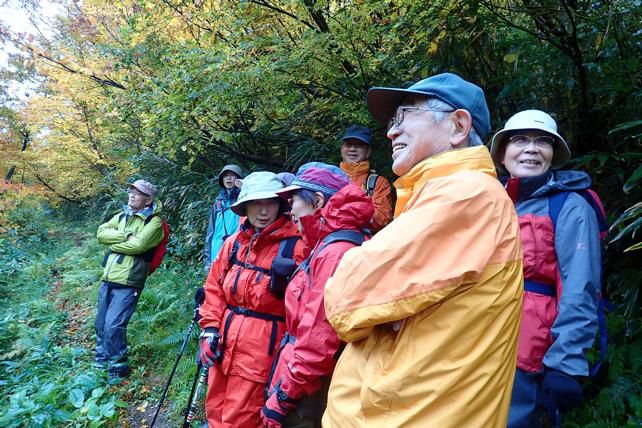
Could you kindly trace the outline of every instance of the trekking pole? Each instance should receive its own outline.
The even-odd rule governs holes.
[[[196,375],[199,376],[198,380],[198,384],[196,384],[196,377],[190,395],[189,405],[186,411],[183,428],[189,428],[194,417],[201,389],[206,382],[208,372],[208,368],[202,366],[200,362],[199,362]]]
[[[199,317],[199,308],[204,299],[204,291],[200,287],[195,294],[195,303],[194,313],[191,324],[188,328],[184,339],[169,377],[163,391],[158,405],[152,421],[150,427],[153,428],[163,403],[166,397],[167,392],[172,380],[180,360],[184,352],[193,330],[195,324]]]

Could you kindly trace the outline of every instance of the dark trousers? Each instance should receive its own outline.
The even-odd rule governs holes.
[[[541,383],[541,374],[537,373],[529,373],[517,368],[512,392],[512,398],[510,406],[508,422],[508,428],[541,428],[542,424],[542,418],[544,414],[543,397]]]
[[[96,362],[109,365],[109,371],[118,374],[126,373],[129,369],[127,363],[127,354],[126,331],[128,323],[135,309],[140,296],[141,289],[134,287],[129,287],[103,281],[99,287],[97,311],[95,326],[97,342],[96,347]]]

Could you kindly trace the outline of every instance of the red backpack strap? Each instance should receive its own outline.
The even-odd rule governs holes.
[[[601,239],[604,240],[608,233],[609,227],[607,221],[606,213],[602,203],[599,197],[596,192],[591,189],[586,189],[588,190],[579,193],[589,204],[592,207],[596,214]]]

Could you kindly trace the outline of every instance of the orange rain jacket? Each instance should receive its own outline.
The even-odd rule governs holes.
[[[371,198],[375,208],[375,212],[369,226],[373,232],[377,232],[389,223],[392,218],[392,192],[390,184],[385,177],[379,175],[376,181],[375,187]],[[349,177],[351,181],[366,190],[366,181],[371,172],[368,160],[363,162],[351,163],[341,162],[340,167]]]
[[[231,383],[237,389],[255,389],[257,383],[265,386],[272,360],[285,331],[285,311],[284,300],[278,298],[269,291],[270,275],[229,262],[235,239],[240,243],[237,253],[238,262],[252,264],[269,271],[273,259],[277,254],[281,240],[298,235],[298,229],[287,216],[283,215],[259,233],[246,221],[236,233],[226,239],[217,258],[212,265],[205,284],[205,300],[199,311],[201,318],[199,322],[201,328],[214,327],[220,330],[219,350],[223,351],[223,357],[217,368],[225,376],[236,376],[247,380],[247,387],[237,380]],[[206,407],[211,426],[250,426],[255,423],[236,419],[236,415],[246,414],[245,409],[222,409],[226,401],[208,393]],[[259,395],[253,402],[247,402],[240,404],[255,411],[251,421],[256,421],[256,426],[260,425],[260,411],[264,401]],[[299,265],[310,253],[303,241],[299,240],[294,247],[293,258]],[[251,311],[271,320],[232,312],[235,307]],[[215,423],[209,414],[222,415],[224,410],[231,420]],[[217,391],[224,395],[232,395],[240,391]]]
[[[323,419],[323,427],[506,427],[514,373],[523,287],[522,259],[518,220],[512,202],[496,178],[493,163],[486,147],[481,146],[443,153],[423,161],[395,182],[398,192],[398,218],[362,246],[348,251],[326,285],[325,306],[328,319],[347,346],[337,364],[330,387],[327,409]]]

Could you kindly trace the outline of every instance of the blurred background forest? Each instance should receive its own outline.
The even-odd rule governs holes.
[[[57,1],[61,14],[45,20],[39,1],[22,0],[19,5],[30,14],[37,31],[17,33],[0,15],[0,41],[10,47],[8,64],[0,69],[0,204],[0,300],[5,313],[0,320],[0,426],[47,426],[61,424],[143,426],[157,400],[191,315],[191,294],[203,281],[200,260],[208,210],[217,192],[216,173],[225,163],[239,163],[246,170],[292,171],[309,159],[339,163],[339,134],[352,122],[371,126],[376,139],[374,163],[379,172],[392,178],[389,147],[382,128],[371,120],[364,97],[371,86],[404,86],[438,72],[451,71],[479,84],[485,91],[495,131],[515,112],[533,107],[552,113],[575,154],[570,167],[589,171],[606,208],[611,229],[605,248],[604,293],[616,306],[608,317],[610,348],[602,371],[584,382],[588,404],[565,419],[564,427],[642,426],[642,362],[640,230],[642,223],[642,9],[641,0],[428,0],[256,0],[234,1],[219,0]],[[133,358],[138,367],[131,380],[108,388],[100,373],[90,371],[95,297],[101,252],[93,236],[97,225],[121,207],[128,181],[143,177],[159,185],[171,230],[168,259],[150,280],[130,326]],[[188,394],[195,365],[191,356],[182,360],[164,417],[178,421]],[[15,81],[27,88],[28,96],[15,94]],[[590,357],[598,359],[597,344]]]

